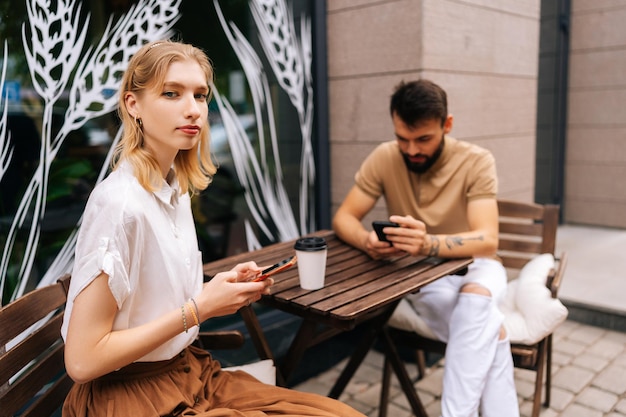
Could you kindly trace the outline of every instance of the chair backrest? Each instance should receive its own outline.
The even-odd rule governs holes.
[[[498,200],[499,216],[499,244],[498,253],[505,267],[513,269],[521,269],[530,259],[539,254],[548,253],[555,254],[556,236],[558,226],[559,206],[550,204],[543,205],[534,203],[525,203],[516,201]]]
[[[52,414],[63,402],[73,383],[65,371],[63,354],[64,346],[60,332],[70,275],[66,275],[54,284],[34,290],[5,306],[0,309],[0,416],[12,416],[19,411],[21,416],[47,416]]]

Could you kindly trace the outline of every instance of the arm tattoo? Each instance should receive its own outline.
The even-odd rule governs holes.
[[[439,255],[440,243],[440,239],[436,236],[430,236],[430,248],[428,252],[428,256],[432,256],[435,257]]]
[[[448,249],[453,249],[454,246],[463,246],[466,241],[474,240],[478,240],[480,241],[484,240],[484,235],[480,235],[476,237],[465,238],[452,236],[449,236],[445,238],[446,246]]]

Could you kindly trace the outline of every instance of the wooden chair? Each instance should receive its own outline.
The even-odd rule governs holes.
[[[545,253],[555,254],[556,236],[559,218],[559,207],[555,205],[545,205],[499,200],[498,205],[500,218],[499,225],[499,246],[498,253],[508,271],[520,270],[528,261],[537,255]],[[541,403],[542,385],[545,371],[545,407],[549,406],[550,402],[552,351],[552,334],[550,333],[532,345],[512,344],[511,348],[515,367],[536,371],[532,417],[538,417]],[[398,329],[388,326],[385,331],[395,344],[408,346],[416,350],[416,358],[419,380],[425,375],[425,359],[424,352],[433,352],[444,355],[446,346],[444,342],[424,337],[416,333]],[[556,260],[555,266],[546,277],[546,285],[552,297],[556,299],[566,265],[566,254],[562,253]],[[391,369],[390,358],[386,356],[383,372],[383,381],[381,393],[380,416],[385,417],[388,403]],[[397,351],[392,353],[395,360],[400,360]]]
[[[66,292],[69,285],[69,276],[65,276],[55,284],[34,290],[3,307],[0,312],[0,413],[3,417],[15,415],[18,411],[23,410],[22,416],[31,416],[35,417],[52,415],[59,407],[73,383],[65,372],[63,355],[64,345],[60,335],[60,329],[63,317],[63,309],[66,299]],[[46,321],[43,325],[12,347],[7,344],[41,321]],[[44,395],[37,394],[45,389]]]
[[[34,290],[0,309],[0,417],[8,417],[18,414],[24,417],[35,417],[50,416],[57,413],[73,383],[66,373],[64,365],[64,345],[60,333],[67,293],[71,275],[65,275],[54,284]],[[201,346],[208,349],[231,349],[241,347],[245,341],[239,330],[214,332],[201,332],[200,337]],[[14,339],[26,332],[28,335],[18,342]],[[45,323],[33,331],[29,330],[41,321]]]

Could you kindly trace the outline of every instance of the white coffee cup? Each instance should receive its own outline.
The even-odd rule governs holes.
[[[323,288],[324,284],[327,254],[327,244],[324,238],[320,237],[305,237],[297,240],[294,247],[296,252],[300,284],[301,288],[309,290],[314,290]]]

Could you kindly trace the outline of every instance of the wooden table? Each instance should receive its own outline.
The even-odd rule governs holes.
[[[328,253],[324,288],[317,290],[303,290],[299,285],[297,267],[274,276],[275,283],[272,288],[272,294],[261,299],[261,303],[298,316],[303,319],[299,329],[282,363],[278,364],[277,383],[283,387],[301,359],[306,349],[342,332],[351,330],[361,323],[367,323],[365,334],[360,342],[355,342],[355,349],[348,363],[328,395],[333,398],[339,397],[378,337],[380,338],[386,353],[396,349],[383,331],[384,326],[404,295],[416,292],[425,285],[444,276],[460,271],[472,262],[472,258],[458,259],[448,259],[406,256],[390,261],[379,261],[371,259],[368,255],[338,239],[333,232],[324,230],[310,235],[324,237],[328,244]],[[232,267],[237,263],[252,260],[263,266],[272,264],[294,254],[294,240],[270,245],[256,251],[236,255],[206,264],[203,271],[209,276]],[[253,309],[248,307],[240,310],[258,354],[263,359],[272,359],[276,362]],[[427,416],[403,365],[396,360],[392,360],[391,364],[416,415]]]

